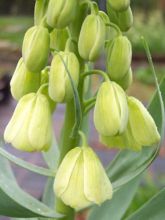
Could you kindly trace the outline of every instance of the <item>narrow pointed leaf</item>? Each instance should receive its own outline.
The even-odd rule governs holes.
[[[109,219],[116,220],[121,220],[121,219],[125,213],[125,212],[129,206],[137,190],[141,176],[138,176],[133,180],[124,185],[124,186],[115,193],[112,199],[112,200],[107,201],[104,203],[99,207],[94,207],[91,211],[88,220],[111,220]]]
[[[51,209],[31,196],[25,192],[18,186],[12,173],[8,162],[4,157],[0,156],[0,215],[4,216],[15,217],[28,218],[37,217],[41,217],[58,218],[62,215],[55,213],[55,211]]]
[[[165,198],[165,188],[162,190],[146,203],[138,210],[125,220],[141,220],[145,219],[152,220],[161,220],[165,219],[165,210],[164,206]]]
[[[55,171],[48,169],[40,167],[37,166],[29,163],[21,159],[16,157],[8,152],[2,148],[0,148],[0,155],[1,155],[17,165],[26,169],[35,173],[45,176],[55,176]]]
[[[55,136],[53,140],[52,146],[48,152],[44,152],[43,155],[44,158],[46,162],[51,169],[53,169],[57,170],[58,167],[59,151],[58,147]],[[54,209],[55,207],[55,195],[53,191],[53,187],[54,179],[55,178],[52,177],[48,178],[44,191],[42,199],[42,202],[48,206],[49,207]]]

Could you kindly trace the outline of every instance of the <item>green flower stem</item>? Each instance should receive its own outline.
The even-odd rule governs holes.
[[[66,110],[64,124],[60,140],[61,140],[60,145],[60,161],[58,162],[61,162],[64,157],[67,153],[69,151],[78,144],[78,135],[74,137],[71,137],[72,129],[75,123],[75,113],[74,100],[73,100],[66,104]]]
[[[108,23],[105,25],[111,27],[116,30],[118,36],[121,36],[122,34],[122,33],[119,27],[113,23],[111,22],[109,23]]]
[[[92,14],[98,14],[99,10],[97,3],[92,1],[87,0],[83,0],[80,4],[82,5],[83,4],[87,4],[90,9]]]
[[[79,135],[80,135],[82,141],[82,145],[83,147],[87,147],[88,145],[87,139],[85,134],[81,131],[79,131]]]
[[[84,78],[90,75],[96,74],[97,75],[101,75],[105,81],[109,81],[110,80],[108,75],[103,71],[99,70],[94,70],[96,69],[83,73],[81,77],[83,78],[81,79],[86,79]]]
[[[42,93],[45,88],[48,87],[48,83],[45,83],[41,85],[37,92],[37,94],[38,94]]]

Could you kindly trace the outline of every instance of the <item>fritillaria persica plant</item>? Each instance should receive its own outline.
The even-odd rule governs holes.
[[[43,217],[53,218],[74,219],[74,213],[95,204],[100,205],[104,202],[113,199],[117,189],[131,180],[145,169],[153,159],[156,151],[154,146],[158,146],[160,140],[161,124],[158,128],[152,115],[153,111],[148,111],[140,101],[127,95],[127,90],[131,85],[133,80],[131,67],[132,55],[131,43],[124,33],[130,29],[133,24],[133,17],[129,0],[107,0],[107,13],[100,10],[96,2],[88,0],[36,0],[34,19],[34,25],[25,34],[22,47],[22,56],[19,60],[11,81],[11,89],[12,95],[18,102],[13,115],[4,132],[5,141],[20,150],[32,153],[38,151],[46,152],[48,164],[50,159],[58,161],[57,166],[50,167],[57,172],[53,173],[54,183],[49,185],[49,190],[54,190],[55,205],[52,212],[62,214],[57,217],[53,214],[39,214]],[[136,173],[133,165],[132,170],[135,175],[120,185],[113,182],[120,180],[120,175],[115,179],[113,174],[104,168],[93,149],[88,145],[88,119],[89,111],[94,108],[93,121],[99,136],[99,141],[108,148],[114,147],[121,149],[121,154],[127,152],[129,158],[139,157],[146,149],[150,152],[148,161],[143,161],[145,165],[143,169],[137,166],[135,161]],[[56,107],[60,103],[66,106],[65,119],[58,146],[59,155],[51,153],[54,146],[54,133],[52,125],[52,116],[56,111]],[[102,80],[95,95],[91,93],[91,82],[93,74],[101,76]],[[105,71],[94,68],[96,62],[103,53],[105,57]],[[154,100],[161,100],[159,88]],[[124,166],[123,161],[118,160],[118,169]],[[51,202],[52,194],[47,199],[49,205]],[[144,44],[150,58],[149,49]],[[29,217],[35,217],[39,215],[35,214]]]

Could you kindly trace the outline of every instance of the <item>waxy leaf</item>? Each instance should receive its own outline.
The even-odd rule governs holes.
[[[141,176],[140,177],[138,176],[133,180],[124,185],[124,186],[115,193],[112,199],[113,200],[109,200],[104,203],[99,207],[97,206],[93,208],[89,215],[89,216],[88,220],[111,220],[109,219],[116,220],[120,220],[129,206],[136,192],[139,185],[140,180]]]
[[[60,218],[61,216],[62,215],[55,213],[54,209],[51,209],[28,194],[21,189],[16,182],[14,177],[11,171],[10,166],[7,160],[1,156],[0,157],[0,215],[2,215],[12,217],[20,217],[24,218],[41,217],[56,218]]]
[[[147,202],[139,209],[129,217],[125,219],[128,220],[141,220],[145,219],[152,220],[161,220],[165,219],[165,210],[164,206],[165,198],[165,188],[162,190]]]

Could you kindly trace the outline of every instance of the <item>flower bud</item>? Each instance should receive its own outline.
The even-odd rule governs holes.
[[[34,26],[27,31],[24,38],[22,50],[23,57],[26,67],[30,70],[28,71],[36,72],[40,72],[45,66],[47,62],[49,53],[50,39],[49,33],[47,29],[41,26]]]
[[[129,70],[124,77],[120,80],[116,81],[124,90],[127,90],[132,83],[133,79],[132,69],[130,68]]]
[[[96,101],[94,112],[94,123],[97,130],[101,135],[108,136],[112,136],[123,133],[127,125],[128,119],[128,110],[127,101],[125,93],[121,87],[117,84],[114,82],[109,82],[104,82],[99,89]]]
[[[67,30],[66,28],[64,29],[55,29],[51,32],[50,37],[50,48],[55,50],[58,51],[64,51],[67,40],[69,37],[69,35]]]
[[[50,0],[49,2],[47,14],[47,21],[48,25],[49,25],[54,28],[60,28],[58,29],[64,28],[70,24],[74,17],[77,9],[78,1],[76,0],[61,0],[63,1],[55,0]]]
[[[133,24],[133,16],[132,11],[130,7],[127,7],[129,8],[121,12],[117,12],[111,8],[111,5],[110,7],[108,0],[107,2],[107,9],[108,15],[110,19],[110,21],[116,24],[121,30],[121,31],[125,32],[129,30]]]
[[[32,92],[36,92],[38,89],[40,85],[40,74],[38,73],[33,73],[29,71],[26,67],[24,63],[23,58],[21,58],[18,63],[15,71],[13,75],[10,83],[12,96],[17,100],[18,100],[25,95]]]
[[[69,29],[72,34],[72,38],[74,39],[78,39],[79,37],[80,32],[82,24],[85,18],[88,14],[88,9],[89,9],[87,4],[80,4],[82,3],[78,4],[78,8],[76,9],[76,13],[74,17],[72,22],[70,23],[69,28]]]
[[[64,158],[57,172],[54,185],[54,189],[56,196],[60,198],[66,205],[70,206],[76,210],[84,208],[95,203],[99,205],[105,201],[112,198],[112,186],[99,159],[90,147],[84,146],[82,147],[77,147],[70,151],[68,153]]]
[[[60,52],[59,54],[55,55],[52,61],[50,70],[49,89],[49,94],[52,99],[56,102],[66,102],[72,99],[73,97],[73,91],[71,83],[68,72],[67,72],[68,70],[73,81],[75,86],[78,86],[79,76],[79,62],[77,58],[74,53],[70,52]]]
[[[43,151],[41,150],[47,151],[51,145],[52,138],[52,134],[51,115],[50,110],[49,103],[46,97],[42,94],[39,94],[31,93],[22,97],[19,102],[11,119],[5,130],[4,137],[5,141],[12,144],[14,147],[20,150],[31,152],[36,151]]]
[[[132,27],[133,23],[133,16],[131,8],[129,6],[129,8],[122,12],[119,12],[118,15],[118,24],[121,30],[125,32],[127,31]]]
[[[106,34],[106,30],[104,22],[100,15],[96,15],[92,14],[87,16],[82,25],[82,27],[80,33],[78,44],[79,53],[82,58],[89,61],[94,61],[97,59],[101,52],[104,46]]]
[[[107,71],[110,76],[111,79],[115,81],[120,80],[124,77],[129,70],[130,68],[132,57],[132,50],[130,41],[125,37],[123,36],[118,36],[120,37],[116,37],[108,46],[107,53],[107,61],[106,63],[107,67]]]
[[[160,140],[160,136],[157,129],[156,125],[151,115],[150,114],[140,101],[132,97],[128,97],[129,113],[129,117],[128,124],[127,128],[123,134],[113,137],[100,136],[101,142],[110,147],[128,148],[129,149],[137,151],[142,149],[141,148],[144,146],[151,146],[158,143]]]
[[[109,3],[112,8],[116,11],[123,11],[127,9],[130,5],[130,0],[108,0]]]
[[[110,20],[110,22],[111,22],[117,25],[118,26],[119,26],[118,23],[118,14],[111,6],[108,0],[106,3],[106,5],[107,13]]]
[[[40,24],[42,21],[46,13],[48,5],[48,1],[36,0],[35,3],[34,17],[34,21],[35,25],[40,25]]]
[[[159,142],[160,140],[160,136],[157,130],[156,124],[155,123],[152,117],[147,110],[140,101],[132,97],[129,97],[128,99],[128,103],[130,111],[130,125],[132,132],[133,135],[135,139],[136,140],[143,146],[150,146],[155,144]]]

